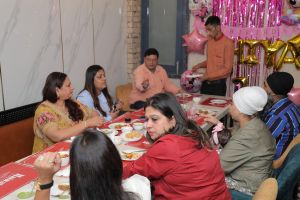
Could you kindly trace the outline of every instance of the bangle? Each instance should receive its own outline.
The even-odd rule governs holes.
[[[39,191],[49,189],[52,187],[54,182],[53,183],[53,179],[51,182],[46,184],[41,184],[38,180],[35,184],[35,189]]]

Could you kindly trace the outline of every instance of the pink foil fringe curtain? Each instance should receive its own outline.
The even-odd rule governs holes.
[[[279,38],[279,31],[281,11],[283,4],[283,0],[212,0],[213,11],[213,15],[221,17],[222,29],[229,29],[231,30],[223,32],[228,36],[236,41],[239,39],[259,39],[268,39],[273,41]],[[263,58],[264,52],[262,47],[258,47],[256,52],[258,60],[260,61],[258,65],[252,66],[241,64],[235,64],[233,71],[232,78],[239,76],[248,77],[249,83],[250,86],[257,85],[261,85],[265,79],[273,70],[266,67],[263,62]],[[231,96],[233,90],[233,84],[228,84],[229,87],[227,91],[231,91],[227,94]],[[273,34],[269,34],[266,30],[270,28],[274,28],[269,30],[271,30]],[[246,47],[244,52],[247,52]]]

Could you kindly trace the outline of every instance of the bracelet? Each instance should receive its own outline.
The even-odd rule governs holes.
[[[53,179],[51,182],[46,184],[41,184],[38,180],[35,184],[35,189],[39,191],[49,189],[53,186],[54,182]]]

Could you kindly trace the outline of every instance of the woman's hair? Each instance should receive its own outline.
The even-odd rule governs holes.
[[[71,199],[74,200],[88,200],[92,199],[111,200],[125,200],[135,198],[135,195],[124,191],[122,187],[122,162],[119,154],[116,148],[109,138],[104,134],[88,128],[83,134],[75,138],[72,144],[70,152],[70,177]]]
[[[175,96],[170,93],[159,93],[146,100],[145,110],[148,107],[152,107],[157,110],[170,120],[173,116],[175,119],[176,123],[175,127],[170,130],[169,130],[167,134],[172,134],[190,137],[194,138],[193,139],[198,141],[198,147],[201,148],[207,147],[212,148],[212,144],[211,144],[208,136],[194,121],[187,119],[186,115],[180,105],[177,101],[175,97]]]
[[[222,148],[224,148],[224,147],[228,142],[230,139],[232,135],[230,130],[226,128],[223,129],[223,130],[217,133],[218,140],[220,145],[221,145]]]
[[[96,74],[99,70],[103,70],[104,71],[103,67],[102,67],[99,65],[93,65],[89,67],[88,67],[86,71],[86,75],[84,88],[81,92],[85,90],[87,90],[90,94],[93,100],[94,106],[105,118],[107,115],[103,110],[100,105],[98,97],[97,91],[94,84],[94,81]],[[102,91],[104,95],[107,100],[110,109],[112,109],[113,101],[108,91],[107,87],[102,90]]]
[[[43,97],[43,101],[47,100],[52,103],[56,103],[58,99],[57,93],[56,92],[56,88],[60,88],[62,87],[65,80],[66,80],[67,76],[65,73],[59,72],[53,72],[48,75],[42,93]],[[81,110],[79,105],[71,99],[66,99],[65,102],[66,107],[67,107],[70,119],[74,121],[78,121],[83,120],[84,115],[82,110]]]

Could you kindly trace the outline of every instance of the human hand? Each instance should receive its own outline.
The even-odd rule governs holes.
[[[144,91],[146,91],[148,89],[149,85],[150,84],[148,79],[147,79],[143,81],[142,84]]]
[[[92,118],[87,120],[86,123],[87,127],[90,128],[98,127],[103,125],[104,124],[104,120],[103,116],[96,116]]]
[[[53,179],[54,174],[60,169],[61,165],[61,161],[60,157],[58,153],[51,152],[47,152],[37,158],[34,163],[34,166],[38,174],[39,182],[43,184],[45,184],[50,183]]]
[[[204,121],[214,124],[214,125],[220,123],[220,121],[215,117],[209,114],[202,114],[199,116],[204,117]]]
[[[201,81],[205,81],[208,80],[208,77],[206,73],[205,72],[201,78]]]
[[[194,65],[192,68],[192,72],[195,72],[199,70],[200,69],[200,65],[198,64]]]
[[[119,110],[115,110],[115,111],[110,112],[110,114],[112,118],[113,119],[114,119],[119,116]]]
[[[119,112],[122,108],[124,104],[122,101],[116,100],[116,101],[112,108],[112,112],[114,112],[118,111]]]

